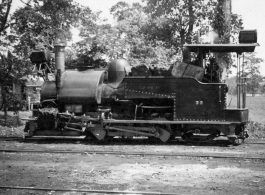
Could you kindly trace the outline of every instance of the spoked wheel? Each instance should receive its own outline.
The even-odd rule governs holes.
[[[230,143],[235,146],[240,145],[244,142],[244,139],[235,137],[230,137],[228,138]]]

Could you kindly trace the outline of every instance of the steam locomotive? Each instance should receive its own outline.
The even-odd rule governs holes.
[[[210,140],[220,136],[225,136],[233,143],[240,143],[248,136],[245,126],[248,121],[248,110],[245,105],[246,93],[244,79],[240,78],[240,64],[238,64],[239,70],[237,92],[238,108],[228,108],[226,102],[228,89],[227,85],[221,82],[218,62],[209,56],[210,52],[236,52],[239,59],[243,52],[253,52],[258,45],[255,36],[251,37],[253,32],[243,31],[240,35],[241,39],[238,44],[184,44],[186,49],[197,54],[197,62],[178,62],[168,70],[170,74],[162,75],[143,74],[133,71],[133,67],[124,59],[118,59],[111,62],[107,69],[65,70],[65,44],[63,40],[57,39],[54,44],[55,58],[55,81],[45,80],[41,90],[41,103],[38,109],[33,111],[34,115],[28,119],[24,130],[30,135],[49,135],[78,136],[83,135],[101,140],[116,137],[141,137],[156,138],[165,143],[179,135],[186,141],[201,141]],[[45,64],[48,60],[46,50],[32,52],[31,61],[36,64]]]

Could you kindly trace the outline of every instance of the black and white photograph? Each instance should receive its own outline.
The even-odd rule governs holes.
[[[9,195],[160,195],[265,195],[265,6],[265,0],[6,0],[0,0],[0,194]]]

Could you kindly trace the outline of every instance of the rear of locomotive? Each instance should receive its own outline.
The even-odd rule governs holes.
[[[209,86],[216,83],[215,92],[211,94],[208,89],[204,90],[205,95],[207,96],[206,100],[208,104],[207,106],[201,109],[201,115],[203,115],[203,110],[209,113],[203,125],[189,123],[188,133],[184,133],[184,138],[189,139],[189,136],[195,134],[206,128],[209,126],[208,132],[218,136],[221,135],[225,135],[232,144],[241,144],[248,136],[246,128],[246,125],[248,121],[249,110],[246,106],[246,78],[244,77],[244,52],[254,52],[256,46],[260,46],[257,42],[257,34],[256,30],[244,30],[239,32],[239,44],[215,44],[211,43],[193,44],[189,44],[183,45],[191,52],[197,53],[197,57],[200,65],[205,68],[204,82]],[[214,78],[219,70],[224,67],[219,63],[224,63],[224,61],[220,60],[220,56],[225,56],[218,53],[236,53],[237,60],[236,89],[237,107],[231,107],[227,106],[226,94],[228,90],[227,85]],[[211,58],[211,52],[215,56],[219,56],[219,60],[215,58]],[[206,64],[207,55],[209,63]]]
[[[204,74],[206,53],[212,52],[236,52],[238,56],[245,52],[252,52],[257,44],[252,43],[242,44],[204,44],[184,45],[192,52],[198,52],[200,63],[195,66],[190,63],[178,63],[173,67],[171,75],[157,76],[147,75],[143,76],[132,75],[131,68],[127,61],[121,59],[113,61],[106,70],[64,70],[64,43],[56,42],[55,47],[55,81],[46,81],[42,87],[41,98],[42,102],[36,116],[29,119],[25,129],[30,135],[81,135],[92,136],[101,141],[107,137],[111,138],[116,136],[123,137],[153,137],[158,138],[164,142],[180,134],[183,139],[190,141],[201,141],[213,139],[220,135],[226,135],[232,143],[243,141],[247,135],[244,127],[248,120],[248,110],[244,105],[231,109],[226,106],[227,85],[214,78],[214,72],[208,77]],[[239,100],[245,100],[245,95],[244,84],[240,82],[238,89]]]

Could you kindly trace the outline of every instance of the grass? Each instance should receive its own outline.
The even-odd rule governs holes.
[[[249,120],[252,121],[265,125],[265,97],[263,96],[259,96],[253,97],[247,96],[246,102],[246,106],[249,110]],[[228,96],[227,101],[229,106],[229,102],[231,101],[231,103],[229,107],[233,107],[236,108],[237,106],[237,97],[235,96]]]
[[[249,110],[249,122],[247,126],[248,131],[251,138],[265,138],[265,97],[263,96],[257,96],[253,97],[251,96],[247,96],[246,99],[246,106]],[[236,108],[237,106],[237,97],[235,96],[228,96],[227,100],[229,107],[233,107]],[[231,102],[230,104],[229,106],[229,102]]]

